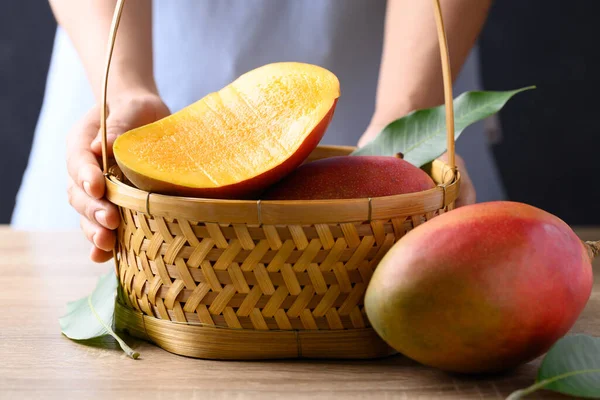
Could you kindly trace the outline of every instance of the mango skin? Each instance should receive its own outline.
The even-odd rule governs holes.
[[[379,197],[418,192],[434,188],[436,186],[431,177],[421,169],[400,158],[388,156],[337,156],[310,162],[300,166],[288,176],[265,192],[261,198],[268,200],[319,200]]]
[[[508,370],[542,355],[572,327],[590,297],[593,281],[591,259],[586,247],[567,224],[552,214],[525,204],[510,202],[491,202],[462,207],[438,216],[409,232],[390,249],[376,269],[365,294],[365,307],[368,318],[376,331],[390,346],[415,361],[450,372],[467,373],[487,373]]]

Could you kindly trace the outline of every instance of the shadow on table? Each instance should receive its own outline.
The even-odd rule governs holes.
[[[343,380],[350,376],[355,380],[373,383],[379,381],[390,387],[389,380],[403,382],[403,391],[407,394],[412,393],[417,394],[425,390],[454,398],[479,398],[483,395],[489,395],[493,398],[503,399],[513,391],[529,386],[534,382],[539,359],[505,372],[492,374],[468,375],[449,373],[422,365],[402,355],[398,354],[391,356],[369,360],[292,359],[244,361],[226,360],[201,360],[183,356],[173,355],[186,363],[202,362],[212,364],[231,365],[235,370],[242,364],[251,369],[255,367],[263,368],[265,363],[283,374],[289,373],[296,376],[318,367],[323,380]],[[90,340],[74,341],[78,344],[95,349],[122,352],[118,343],[111,335]],[[123,332],[119,332],[120,337],[130,346],[142,353],[139,359],[143,362],[144,352],[141,347],[149,346],[159,348],[143,340],[134,338]],[[531,397],[536,398],[561,399],[567,397],[556,393],[541,391]],[[167,354],[173,354],[163,350]]]

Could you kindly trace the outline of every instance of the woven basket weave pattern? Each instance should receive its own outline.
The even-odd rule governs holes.
[[[128,306],[152,317],[191,324],[201,324],[239,329],[280,330],[351,329],[369,327],[362,303],[364,292],[376,265],[393,244],[411,229],[436,215],[432,213],[404,218],[357,223],[275,226],[271,225],[257,226],[242,224],[227,225],[157,217],[120,207],[122,222],[118,232],[119,276]]]

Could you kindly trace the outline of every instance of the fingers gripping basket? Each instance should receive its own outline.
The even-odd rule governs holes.
[[[316,201],[236,201],[174,197],[144,192],[129,183],[114,163],[110,168],[106,150],[106,89],[111,56],[124,0],[119,0],[113,21],[105,77],[102,115],[103,155],[107,189],[107,199],[118,206],[121,216],[115,251],[116,270],[120,285],[116,311],[116,327],[134,336],[148,340],[169,351],[186,356],[217,359],[312,358],[371,358],[394,353],[372,330],[363,308],[363,297],[371,276],[378,263],[391,246],[408,231],[450,208],[458,195],[460,178],[454,167],[452,100],[446,46],[438,0],[434,0],[443,61],[449,134],[450,164],[435,160],[429,173],[439,187],[422,192],[382,198]],[[320,146],[314,151],[309,160],[348,154],[353,150],[349,147]]]

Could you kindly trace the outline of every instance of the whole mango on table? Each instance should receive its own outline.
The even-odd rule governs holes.
[[[365,309],[372,326],[386,342],[401,353],[423,364],[451,372],[468,373],[496,372],[512,368],[540,356],[571,329],[590,297],[593,283],[592,259],[598,252],[598,242],[582,242],[567,224],[554,215],[529,205],[513,202],[489,202],[462,207],[438,216],[410,231],[389,250],[376,269],[365,294]]]

